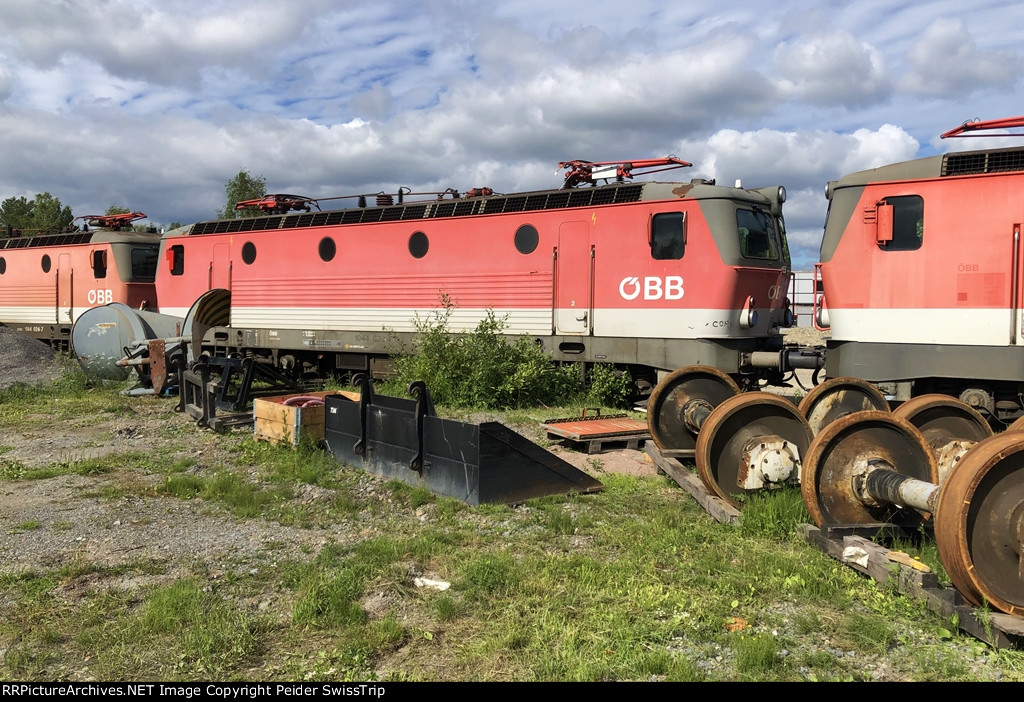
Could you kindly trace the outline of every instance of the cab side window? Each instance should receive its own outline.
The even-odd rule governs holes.
[[[107,269],[107,252],[103,250],[92,251],[91,260],[92,267],[95,279],[102,279],[106,277]]]
[[[923,198],[915,195],[887,197],[880,201],[876,209],[877,225],[878,229],[877,244],[883,251],[909,251],[921,248],[923,241]]]
[[[686,234],[686,220],[684,212],[657,213],[652,217],[650,235],[651,257],[656,260],[678,260],[682,258],[685,252]]]
[[[172,275],[179,276],[184,274],[184,245],[172,245],[169,250],[168,258]]]

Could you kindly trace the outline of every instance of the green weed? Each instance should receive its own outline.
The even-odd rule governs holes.
[[[843,620],[842,631],[849,643],[859,650],[877,654],[885,654],[896,638],[896,632],[888,619],[876,614],[864,614],[857,612],[849,612]]]
[[[804,504],[800,488],[796,487],[789,487],[780,489],[747,494],[741,513],[740,525],[741,533],[747,537],[756,535],[774,539],[782,539],[790,537],[797,525],[809,522],[810,517]]]
[[[782,668],[777,641],[770,635],[759,634],[734,636],[732,644],[736,657],[736,668],[742,678],[750,680],[759,680],[778,679]]]

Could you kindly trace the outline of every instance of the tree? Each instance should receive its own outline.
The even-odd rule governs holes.
[[[266,195],[266,178],[262,176],[252,176],[247,170],[243,169],[233,178],[227,181],[225,188],[227,198],[224,210],[217,213],[218,218],[224,219],[242,217],[256,216],[262,213],[257,208],[247,208],[240,210],[235,209],[236,204],[241,201],[260,198]]]
[[[105,213],[107,215],[126,214],[131,212],[131,210],[127,208],[120,206],[115,203],[110,205],[107,209]]]
[[[45,192],[37,195],[34,199],[33,216],[33,227],[45,231],[54,233],[62,231],[72,224],[74,218],[70,206],[62,206],[60,200],[49,193]]]
[[[5,228],[9,226],[16,230],[27,229],[31,227],[34,201],[29,201],[24,197],[17,198],[11,197],[4,200],[0,207],[0,224]]]
[[[59,199],[47,192],[36,195],[31,201],[23,197],[6,199],[0,206],[0,224],[23,230],[40,230],[44,232],[55,233],[62,231],[70,226],[74,218],[70,207],[62,205]]]

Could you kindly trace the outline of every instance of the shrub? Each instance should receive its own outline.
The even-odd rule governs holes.
[[[498,317],[491,309],[471,333],[453,333],[449,328],[453,307],[448,299],[442,298],[443,307],[424,319],[415,319],[416,334],[411,352],[397,355],[394,360],[396,381],[405,384],[419,379],[425,382],[435,402],[452,407],[505,410],[545,405],[564,405],[582,402],[612,406],[623,406],[631,391],[632,383],[629,374],[620,372],[610,365],[597,365],[591,369],[589,393],[578,364],[557,365],[532,338],[525,335],[513,337],[506,334],[507,317]]]

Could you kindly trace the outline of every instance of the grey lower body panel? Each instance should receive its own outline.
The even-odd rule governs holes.
[[[562,335],[531,337],[557,361],[572,362],[630,364],[665,370],[673,370],[686,366],[699,364],[713,366],[727,373],[739,373],[742,354],[766,348],[765,339],[682,339],[628,338]],[[216,327],[206,334],[206,342],[230,347],[270,349],[282,353],[291,351],[330,354],[351,355],[353,359],[390,355],[409,349],[414,335],[410,333],[276,330]],[[349,364],[340,359],[337,367],[365,370],[361,362]]]
[[[830,341],[827,346],[826,369],[829,377],[851,376],[874,382],[886,382],[930,378],[969,379],[1014,382],[1024,382],[1024,347],[1012,346],[997,347],[987,346],[870,343],[841,341]]]

